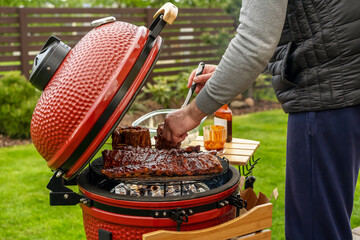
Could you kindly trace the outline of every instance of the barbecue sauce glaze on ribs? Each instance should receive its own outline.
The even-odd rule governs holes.
[[[155,138],[155,148],[158,149],[171,149],[175,148],[179,149],[181,145],[181,142],[175,144],[170,142],[166,140],[162,133],[163,128],[164,126],[162,122],[158,127],[157,130],[157,136],[153,137]]]
[[[102,152],[104,163],[102,173],[111,178],[139,177],[154,176],[191,176],[217,173],[222,171],[221,163],[217,157],[210,153],[200,152],[200,146],[188,147],[184,149],[180,149],[180,144],[173,144],[167,141],[162,135],[163,124],[159,124],[157,131],[155,149],[151,148],[149,130],[142,127],[124,127],[117,130],[113,133],[113,143],[112,141],[113,150],[106,150]]]
[[[222,171],[222,167],[220,162],[216,156],[212,154],[196,151],[200,148],[174,149],[169,150],[163,149],[142,148],[129,146],[116,150],[106,150],[102,152],[104,163],[104,168],[101,170],[103,174],[111,178],[137,177],[146,176],[191,176],[217,173]]]
[[[112,145],[113,149],[117,149],[121,148],[125,146],[134,146],[147,147],[151,147],[150,134],[149,129],[137,126],[138,127],[133,127],[127,126],[129,127],[122,127],[115,130],[112,135]]]

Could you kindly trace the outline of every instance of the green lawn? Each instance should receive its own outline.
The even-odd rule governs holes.
[[[79,206],[65,206],[53,207],[49,206],[48,190],[46,186],[52,174],[47,167],[45,162],[39,155],[32,145],[0,148],[0,239],[6,240],[15,239],[85,239],[82,221],[82,214]],[[262,143],[254,156],[262,158],[254,170],[254,174],[257,178],[254,188],[256,192],[260,191],[269,196],[272,190],[277,187],[280,194],[279,198],[275,204],[273,211],[272,239],[284,239],[284,192],[285,170],[285,149],[287,116],[280,110],[264,112],[235,117],[233,121],[233,133],[234,137],[258,140]],[[357,185],[354,210],[352,220],[352,227],[360,226],[360,184]]]
[[[287,115],[280,110],[274,110],[276,111],[271,111],[252,114],[240,116],[233,119],[233,136],[236,137],[260,141],[260,146],[255,154],[255,158],[261,158],[253,171],[253,175],[257,178],[253,189],[257,192],[260,191],[269,197],[270,197],[272,190],[277,187],[279,192],[279,197],[274,206],[273,211],[272,239],[285,239],[284,232],[284,204],[285,182],[285,151],[286,141]]]

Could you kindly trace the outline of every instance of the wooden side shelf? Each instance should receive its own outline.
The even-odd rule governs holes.
[[[226,143],[225,146],[225,152],[224,156],[229,159],[231,165],[234,165],[245,166],[254,154],[260,144],[260,142],[252,140],[243,139],[237,138],[233,138],[232,142],[230,143]],[[198,137],[188,145],[193,146],[199,145],[201,146],[201,150],[205,150],[204,147],[203,142],[203,138],[202,136],[198,136]]]
[[[271,227],[272,221],[272,209],[273,205],[270,203],[266,204],[260,205],[253,208],[244,214],[234,219],[219,225],[204,229],[192,231],[185,231],[181,232],[161,230],[144,234],[143,236],[143,240],[203,240],[222,240],[240,237],[239,240],[271,240],[271,230],[263,230]]]

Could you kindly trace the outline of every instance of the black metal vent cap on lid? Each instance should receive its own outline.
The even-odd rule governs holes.
[[[40,51],[36,57],[35,57],[29,81],[36,88],[41,91],[44,89],[52,77],[67,55],[71,48],[67,45],[63,43],[60,39],[54,36],[50,36],[49,38]]]

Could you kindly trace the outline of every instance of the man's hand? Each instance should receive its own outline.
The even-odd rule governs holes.
[[[216,65],[212,65],[206,64],[204,68],[203,73],[200,75],[195,77],[195,76],[197,69],[194,69],[189,77],[188,82],[188,88],[190,88],[193,82],[197,83],[198,84],[195,90],[196,93],[199,93],[201,89],[205,86],[205,84],[213,74],[217,66]]]
[[[169,113],[166,117],[164,126],[163,131],[163,136],[169,141],[175,143],[183,141],[187,135],[187,132],[193,129],[201,123],[201,120],[207,115],[201,111],[196,105],[194,99],[189,105],[176,111]]]

